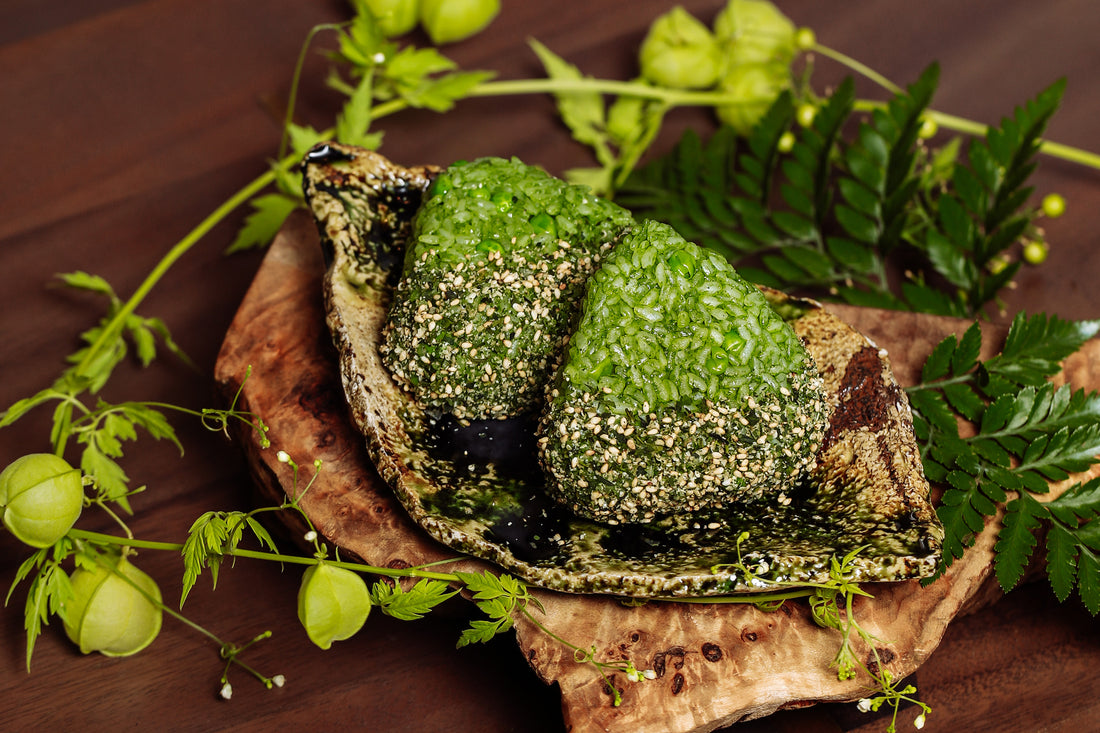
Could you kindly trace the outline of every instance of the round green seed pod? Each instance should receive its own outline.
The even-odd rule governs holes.
[[[748,135],[781,93],[791,85],[787,67],[779,64],[755,63],[735,65],[729,68],[719,83],[719,87],[735,99],[732,103],[718,107],[716,113],[720,121],[731,126],[741,135]]]
[[[384,36],[389,37],[396,37],[409,32],[415,28],[419,19],[419,0],[363,0],[378,24]]]
[[[84,494],[80,471],[69,465],[64,459],[52,454],[38,453],[27,455],[13,461],[0,475],[0,508],[3,514],[3,523],[19,540],[33,547],[44,548],[54,544],[66,534],[79,517],[83,506]]]
[[[500,0],[420,0],[420,23],[434,44],[438,45],[460,41],[479,33],[496,17],[500,10]]]
[[[321,562],[307,569],[303,575],[298,595],[298,616],[310,640],[322,649],[328,649],[333,641],[345,640],[358,632],[365,623],[371,609],[370,593],[363,578],[353,571]]]
[[[113,560],[113,565],[77,568],[70,577],[74,598],[65,605],[64,628],[69,639],[79,646],[82,653],[98,652],[109,657],[129,656],[147,647],[158,635],[162,625],[161,592],[155,581],[123,557]]]
[[[729,65],[749,63],[776,63],[786,67],[792,61],[797,49],[797,30],[792,22],[772,3],[765,0],[731,0],[715,19],[714,32],[726,51]]]
[[[640,48],[639,53],[642,76],[649,81],[665,87],[689,89],[698,89],[710,87],[719,79],[722,63],[722,55],[718,43],[706,26],[680,6],[676,6],[653,22]]]

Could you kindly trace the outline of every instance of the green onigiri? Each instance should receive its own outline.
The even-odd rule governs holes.
[[[643,523],[671,515],[685,515],[729,502],[789,501],[788,493],[812,464],[827,427],[829,409],[814,361],[787,323],[771,309],[760,291],[742,279],[722,257],[683,240],[670,226],[647,220],[634,229],[608,254],[587,285],[580,321],[569,343],[540,424],[540,453],[552,495],[579,514],[607,523]]]
[[[559,364],[588,278],[632,219],[628,211],[592,194],[587,187],[572,185],[514,159],[484,158],[468,163],[456,163],[438,174],[416,216],[402,272],[379,347],[382,360],[396,381],[426,407],[452,413],[461,419],[499,419],[539,410],[547,382]]]

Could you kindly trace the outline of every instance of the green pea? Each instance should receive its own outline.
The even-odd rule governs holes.
[[[746,341],[736,330],[725,333],[724,337],[722,347],[727,354],[732,353],[739,353],[744,348]]]
[[[721,374],[725,372],[729,364],[729,356],[725,350],[717,347],[713,348],[705,361],[705,367],[711,372],[715,374]]]
[[[603,359],[593,368],[591,377],[594,381],[608,374],[612,371],[612,360],[610,355]]]
[[[510,191],[503,189],[494,189],[490,195],[490,199],[502,213],[511,209],[515,201],[515,197]]]
[[[668,257],[667,262],[670,268],[678,274],[686,278],[690,278],[695,270],[695,258],[693,254],[686,250],[678,250]]]
[[[503,247],[499,241],[492,239],[484,239],[477,244],[475,249],[480,252],[487,253],[493,252],[498,253],[503,252]]]
[[[429,197],[439,196],[445,194],[453,189],[453,182],[450,178],[444,174],[440,174],[434,179],[429,187],[428,192]]]
[[[545,232],[553,237],[557,237],[557,226],[556,221],[553,216],[545,212],[540,212],[531,217],[529,222],[536,231]]]

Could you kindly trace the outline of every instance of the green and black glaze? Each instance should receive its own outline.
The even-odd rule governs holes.
[[[426,190],[437,168],[401,168],[372,152],[332,144],[304,164],[306,194],[331,261],[324,282],[328,324],[339,354],[341,375],[353,422],[363,432],[371,458],[413,519],[431,536],[457,551],[490,561],[530,583],[559,591],[643,597],[687,597],[769,590],[777,583],[825,581],[831,560],[860,548],[853,565],[855,582],[892,581],[930,576],[937,566],[943,533],[932,507],[913,434],[908,402],[892,376],[887,355],[816,303],[764,290],[767,300],[791,325],[817,363],[832,415],[814,466],[781,500],[750,501],[698,512],[689,519],[661,516],[644,525],[613,525],[582,518],[550,497],[538,466],[535,422],[529,419],[468,421],[423,408],[393,380],[377,352],[393,293],[393,270],[404,247],[402,222],[376,223],[394,213],[393,190],[404,200],[412,189]],[[713,569],[739,561],[754,568],[754,581]],[[366,245],[384,231],[395,233],[393,240]]]
[[[380,344],[380,353],[393,378],[422,404],[467,419],[508,418],[531,412],[540,402],[547,382],[558,365],[587,279],[633,219],[626,210],[592,194],[586,187],[568,184],[518,160],[483,158],[448,166],[433,180],[413,221],[403,268]]]

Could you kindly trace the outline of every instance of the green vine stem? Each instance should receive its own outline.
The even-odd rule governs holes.
[[[70,538],[101,544],[116,545],[158,551],[180,552],[185,548],[182,543],[133,539],[76,528],[72,528],[69,533]],[[432,579],[450,582],[460,582],[460,578],[454,574],[425,570],[417,567],[401,569],[388,568],[337,560],[325,560],[326,564],[366,573],[393,578],[411,577]],[[271,561],[289,564],[308,565],[317,564],[318,558],[236,548],[223,553],[228,556]]]
[[[100,332],[98,337],[88,348],[83,358],[76,366],[75,371],[78,376],[98,357],[101,349],[117,337],[125,321],[172,266],[179,259],[209,232],[235,210],[273,182],[275,178],[275,171],[269,170],[246,185],[220,205],[169,250],[146,277],[105,328]]]
[[[902,88],[881,74],[848,55],[815,42],[808,50],[831,59],[869,79],[893,94],[900,94],[904,92]]]
[[[904,89],[864,64],[845,54],[820,44],[815,43],[810,50],[835,61],[867,78],[893,94],[903,93]],[[1043,139],[1040,144],[1040,151],[1044,154],[1095,169],[1100,170],[1100,155],[1086,150]],[[989,126],[965,118],[929,109],[925,116],[941,127],[977,137],[983,137],[988,133]],[[869,111],[885,108],[885,103],[872,100],[856,100],[854,108],[859,111]]]

